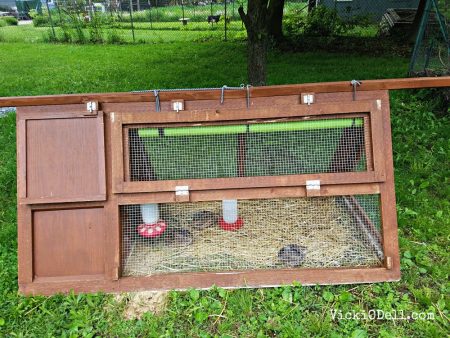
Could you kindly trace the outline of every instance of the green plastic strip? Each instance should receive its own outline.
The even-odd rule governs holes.
[[[253,133],[264,132],[293,131],[308,130],[325,129],[338,128],[342,128],[354,126],[362,126],[364,121],[360,118],[356,119],[328,119],[322,120],[302,121],[279,123],[270,123],[258,124],[250,125],[249,131]]]
[[[360,118],[355,119],[327,119],[321,120],[303,121],[276,123],[267,123],[253,124],[249,125],[249,131],[253,133],[264,132],[292,131],[321,129],[342,128],[354,126],[362,126],[364,121]],[[187,127],[165,128],[163,129],[164,135],[168,137],[185,136],[213,135],[234,134],[241,134],[247,132],[247,125],[226,125],[224,126],[209,126]],[[139,129],[138,133],[140,137],[159,137],[160,134],[158,128],[145,128],[143,129]]]
[[[138,131],[138,135],[141,137],[158,137],[159,135],[159,130],[156,128],[146,128],[144,129],[139,129]]]
[[[224,126],[209,126],[187,127],[164,128],[164,136],[170,137],[183,136],[215,135],[230,134],[237,134],[246,133],[247,129],[247,125],[226,125]],[[157,128],[148,128],[144,129],[139,129],[138,133],[140,137],[155,137],[159,136],[159,132]]]

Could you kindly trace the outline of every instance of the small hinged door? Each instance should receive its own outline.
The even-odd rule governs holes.
[[[31,113],[21,114],[19,109],[18,114],[18,195],[20,203],[30,204],[90,201],[101,201],[106,199],[105,165],[104,132],[103,115],[85,117],[81,111],[78,116],[72,113],[60,114],[55,117],[40,117]]]

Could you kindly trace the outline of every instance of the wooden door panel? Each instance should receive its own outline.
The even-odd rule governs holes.
[[[46,210],[33,212],[33,237],[34,277],[55,277],[97,275],[105,275],[105,213],[103,208],[82,208],[78,209]]]
[[[71,118],[32,120],[26,120],[25,132],[26,138],[26,198],[30,203],[105,200],[105,176],[103,122],[103,117],[97,118]]]

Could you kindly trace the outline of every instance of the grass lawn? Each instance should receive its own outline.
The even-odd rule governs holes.
[[[177,22],[167,22],[150,24],[137,22],[135,25],[135,42],[140,43],[182,42],[201,41],[220,41],[224,40],[224,29],[223,24],[212,27],[205,23],[200,23],[194,22],[184,26]],[[32,25],[22,25],[20,26],[10,26],[0,27],[0,42],[21,42],[32,43],[47,42],[52,35],[51,27],[35,27]],[[101,33],[106,41],[111,34],[120,39],[120,43],[133,43],[133,37],[130,23],[119,23],[117,28],[102,28]],[[228,29],[227,36],[228,39],[244,39],[247,35],[239,22],[233,22]],[[63,34],[63,30],[59,27],[55,27],[55,33],[57,37],[61,38]],[[90,37],[88,28],[82,30],[86,39]],[[74,30],[69,30],[72,37],[76,34]]]
[[[401,282],[364,285],[303,287],[299,285],[265,289],[172,292],[166,309],[159,316],[148,313],[139,319],[128,320],[123,317],[125,302],[117,302],[111,295],[59,295],[51,297],[24,297],[17,294],[15,135],[15,116],[10,114],[0,120],[0,254],[0,336],[127,337],[193,337],[267,337],[446,337],[449,331],[448,306],[450,285],[448,281],[449,263],[448,242],[450,226],[450,181],[450,122],[448,117],[439,117],[431,113],[431,103],[419,92],[393,92],[391,96],[394,153],[400,241],[402,260],[402,278]],[[208,43],[198,44],[179,43],[152,45],[94,46],[0,43],[0,96],[93,92],[128,91],[141,89],[238,85],[246,82],[245,45],[240,43]],[[389,56],[381,57],[320,53],[286,53],[272,52],[269,59],[269,84],[396,77],[406,74],[408,60]],[[334,320],[330,311],[335,310],[344,313],[365,311],[378,309],[397,314],[430,313],[434,319],[422,320]]]

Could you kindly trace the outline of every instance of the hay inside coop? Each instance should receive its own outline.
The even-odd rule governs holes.
[[[222,216],[222,201],[187,203],[171,203],[159,205],[161,219],[167,224],[164,234],[156,238],[147,238],[140,235],[137,229],[142,222],[142,217],[139,205],[121,206],[122,236],[122,275],[127,276],[149,276],[158,274],[184,272],[273,269],[301,267],[310,268],[380,266],[383,256],[380,238],[380,215],[378,194],[361,196],[243,200],[238,200],[238,214],[243,223],[242,228],[232,231],[225,230],[217,224]],[[359,211],[355,213],[348,204],[348,197],[356,202]],[[372,231],[365,228],[361,223],[362,217],[371,223]]]

